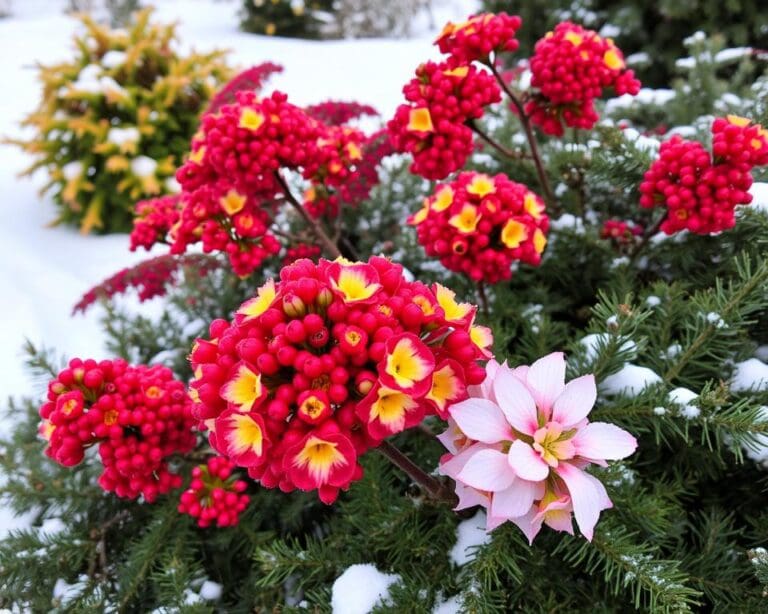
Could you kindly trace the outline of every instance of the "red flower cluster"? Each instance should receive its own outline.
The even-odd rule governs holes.
[[[208,459],[205,465],[199,465],[193,469],[190,487],[181,494],[178,511],[197,519],[198,526],[206,528],[215,522],[218,527],[234,526],[238,524],[239,516],[248,506],[250,499],[244,492],[247,487],[246,482],[231,475],[236,465],[222,456],[213,456]]]
[[[435,42],[442,53],[448,54],[460,62],[467,63],[477,60],[486,61],[491,53],[508,52],[514,52],[519,48],[519,41],[514,37],[523,22],[519,16],[511,16],[506,13],[502,12],[497,14],[484,13],[473,16],[463,23],[455,24],[448,22]]]
[[[489,329],[473,325],[476,307],[456,301],[452,292],[436,283],[433,288],[403,279],[402,267],[380,257],[373,257],[366,263],[301,260],[281,270],[279,282],[269,281],[237,311],[234,321],[215,320],[210,327],[210,340],[198,339],[190,356],[195,373],[190,392],[196,400],[194,414],[208,428],[211,447],[237,465],[248,468],[249,475],[268,488],[318,490],[321,500],[330,503],[363,473],[357,457],[389,436],[417,424],[428,414],[446,415],[447,405],[466,397],[466,385],[480,383],[485,372],[476,362],[485,356],[492,341]]]
[[[48,385],[48,400],[39,408],[42,419],[39,432],[49,442],[45,452],[50,458],[65,466],[72,466],[82,461],[87,448],[97,443],[104,470],[99,479],[102,488],[121,497],[134,499],[142,495],[149,502],[172,489],[181,486],[182,477],[169,471],[167,459],[173,454],[189,452],[196,444],[190,400],[183,383],[175,379],[170,369],[162,366],[130,365],[121,359],[101,361],[74,359]]]
[[[140,246],[148,250],[156,243],[164,242],[171,231],[178,222],[180,217],[182,206],[180,195],[174,194],[140,201],[136,204],[133,228],[130,234],[130,250],[135,252]]]
[[[594,107],[594,99],[599,98],[604,88],[612,87],[617,95],[638,93],[640,85],[632,70],[626,69],[622,52],[616,47],[611,39],[604,39],[595,32],[569,22],[563,22],[536,43],[534,53],[530,60],[530,69],[532,73],[531,85],[535,92],[525,108],[533,123],[537,124],[547,134],[562,136],[565,125],[576,128],[587,129],[592,128],[599,118]]]
[[[341,126],[349,122],[362,116],[378,116],[379,114],[373,106],[353,102],[328,100],[305,108],[306,112],[312,117],[330,126]]]
[[[538,266],[545,246],[549,220],[544,211],[543,200],[524,185],[511,181],[503,173],[493,177],[473,172],[463,172],[454,181],[439,186],[434,194],[425,200],[423,208],[411,216],[407,222],[417,227],[418,240],[429,256],[437,256],[446,268],[466,275],[476,281],[483,281],[493,284],[511,277],[511,263],[518,260]]]
[[[149,248],[156,242],[169,242],[173,254],[183,254],[191,244],[201,242],[204,253],[221,252],[227,254],[234,272],[244,277],[257,269],[266,259],[279,253],[281,244],[270,228],[278,208],[289,198],[280,173],[285,169],[300,172],[312,185],[311,197],[306,204],[311,213],[336,215],[340,203],[353,203],[366,197],[378,178],[375,166],[390,150],[382,144],[379,132],[369,137],[359,131],[343,126],[328,126],[288,102],[284,94],[277,92],[259,99],[253,91],[234,92],[236,103],[222,105],[217,113],[204,116],[200,132],[192,140],[192,154],[176,174],[182,190],[181,196],[142,202],[137,209],[137,217],[131,237],[131,249]]]
[[[182,271],[188,270],[201,277],[220,267],[220,262],[212,257],[200,254],[190,254],[179,256],[167,254],[141,262],[137,265],[123,269],[86,292],[74,306],[73,313],[84,312],[99,300],[108,300],[133,288],[137,289],[139,301],[143,302],[166,294],[169,288],[176,284]]]
[[[600,233],[601,238],[609,240],[620,246],[624,246],[632,244],[638,236],[642,235],[643,231],[642,227],[632,222],[612,219],[605,221]]]
[[[660,227],[667,235],[685,229],[695,233],[704,234],[726,230],[735,226],[735,206],[742,204],[749,204],[753,198],[748,191],[752,184],[751,170],[755,166],[768,164],[768,131],[744,118],[732,116],[716,119],[713,125],[713,158],[701,143],[684,139],[676,135],[661,145],[659,157],[646,172],[639,188],[641,194],[640,205],[646,208],[667,206],[667,216]]]
[[[441,179],[462,167],[473,150],[473,132],[465,123],[482,116],[486,106],[501,100],[500,89],[494,78],[487,72],[469,64],[462,64],[451,58],[441,63],[427,62],[417,67],[416,76],[403,89],[408,104],[399,105],[394,117],[387,126],[395,150],[412,153],[414,160],[411,171],[428,179]]]

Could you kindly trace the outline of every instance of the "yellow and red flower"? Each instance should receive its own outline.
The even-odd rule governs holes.
[[[311,431],[301,441],[286,452],[283,463],[287,473],[297,488],[307,491],[317,489],[327,486],[338,488],[347,488],[357,469],[357,455],[351,441],[340,433],[322,433],[322,431]]]
[[[256,412],[244,413],[232,410],[227,410],[215,419],[216,448],[220,453],[232,459],[237,465],[249,467],[261,464],[267,459],[265,454],[270,443],[266,435],[266,431],[263,417]]]
[[[241,363],[237,368],[233,377],[222,387],[221,392],[222,398],[232,405],[238,412],[249,412],[256,407],[266,397],[267,392],[261,381],[261,374],[255,371],[245,363]]]
[[[332,287],[343,299],[348,304],[356,303],[361,304],[372,302],[381,287],[378,274],[375,268],[369,264],[363,263],[357,263],[347,264],[335,262],[329,268],[328,272]]]
[[[431,384],[431,376],[435,366],[435,358],[433,353],[417,336],[411,333],[403,333],[387,340],[385,357],[380,366],[380,378],[383,385],[387,387],[410,395],[421,396],[428,390]]]

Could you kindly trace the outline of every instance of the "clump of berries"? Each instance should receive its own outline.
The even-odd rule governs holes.
[[[726,230],[735,226],[735,206],[751,203],[752,168],[768,164],[768,131],[748,119],[731,115],[724,118],[717,118],[712,125],[713,142],[711,155],[700,142],[688,140],[676,135],[661,145],[658,158],[646,172],[639,188],[641,194],[640,203],[644,208],[667,207],[667,213],[659,228],[669,235],[682,230],[703,234]]]
[[[346,126],[327,125],[289,102],[285,94],[278,91],[260,99],[253,91],[233,91],[234,103],[221,105],[216,112],[203,117],[200,132],[192,139],[192,153],[176,175],[183,191],[178,197],[142,202],[137,206],[137,217],[131,237],[131,249],[150,248],[156,242],[169,243],[173,254],[182,254],[193,244],[200,242],[205,253],[220,252],[226,254],[235,273],[246,277],[281,250],[282,246],[273,228],[275,218],[282,206],[293,201],[283,175],[285,170],[300,173],[312,186],[304,206],[313,215],[337,215],[341,204],[359,202],[379,179],[374,167],[389,150],[380,144],[380,133],[369,136]],[[346,115],[367,111],[366,107],[346,109]]]
[[[485,13],[476,15],[471,17],[463,23],[456,24],[448,22],[436,40],[441,53],[448,54],[459,62],[468,63],[476,60],[487,61],[491,53],[514,52],[519,48],[519,41],[514,37],[523,22],[519,16],[511,16],[503,12],[497,14]]]
[[[168,460],[171,455],[190,452],[196,443],[190,399],[183,383],[175,379],[171,370],[163,366],[130,365],[122,359],[97,361],[74,358],[48,385],[48,400],[39,408],[42,421],[39,432],[47,441],[46,454],[61,465],[72,466],[82,462],[87,448],[98,444],[98,451],[104,469],[98,481],[102,488],[124,498],[135,499],[142,495],[147,502],[153,502],[158,496],[182,485],[182,478],[170,470]]]
[[[427,62],[417,68],[415,77],[403,89],[407,103],[399,106],[394,117],[387,126],[395,150],[412,154],[414,159],[410,171],[428,179],[441,179],[464,166],[474,147],[472,129],[466,124],[483,116],[484,107],[501,100],[500,88],[491,74],[472,65],[450,59],[441,63]]]
[[[605,220],[600,232],[600,237],[611,242],[620,248],[632,245],[635,241],[643,232],[642,226],[632,223],[634,222],[613,219]]]
[[[627,94],[636,95],[640,88],[640,83],[635,77],[633,71],[627,69],[622,53],[610,39],[601,37],[595,32],[569,22],[562,22],[536,43],[534,53],[530,60],[532,94],[524,109],[533,123],[538,125],[547,135],[563,136],[565,126],[583,129],[591,129],[599,118],[594,107],[594,100],[601,97],[604,88],[613,88],[617,95]]]
[[[198,526],[205,528],[215,523],[218,527],[228,527],[238,524],[240,514],[247,508],[250,498],[245,492],[248,483],[233,476],[234,463],[220,455],[208,458],[206,464],[196,466],[192,471],[192,478],[189,488],[181,494],[178,511],[196,518]]]
[[[449,289],[404,280],[402,267],[379,256],[364,262],[300,260],[281,270],[279,282],[269,281],[237,311],[233,321],[217,320],[210,324],[210,339],[198,339],[190,356],[196,377],[190,385],[195,402],[194,414],[209,431],[209,442],[219,454],[248,469],[249,476],[268,488],[318,490],[319,497],[328,504],[363,474],[358,457],[391,435],[418,424],[428,414],[446,415],[448,404],[466,398],[466,386],[481,382],[485,373],[477,361],[487,356],[492,340],[488,329],[473,324],[476,307],[457,301]]]
[[[464,274],[474,281],[494,284],[510,278],[512,262],[521,261],[535,266],[540,263],[549,224],[542,199],[524,185],[510,180],[502,173],[493,177],[475,172],[463,172],[452,182],[438,186],[434,194],[425,200],[423,208],[409,218],[409,223],[417,227],[418,240],[428,255],[438,257],[446,268]]]

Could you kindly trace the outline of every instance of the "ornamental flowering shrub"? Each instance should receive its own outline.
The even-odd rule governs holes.
[[[486,374],[476,361],[488,356],[492,338],[489,329],[473,324],[477,307],[456,301],[454,293],[437,283],[430,287],[403,279],[402,267],[379,256],[364,262],[300,260],[281,270],[279,281],[269,280],[237,311],[233,321],[217,320],[210,324],[210,339],[198,339],[190,356],[196,377],[190,385],[195,402],[194,415],[209,431],[209,443],[219,454],[248,469],[248,474],[266,488],[317,490],[321,501],[332,504],[339,492],[363,475],[357,457],[386,438],[418,424],[427,415],[447,416],[449,404],[466,398],[466,386],[480,383]]]
[[[152,503],[158,496],[182,485],[182,478],[170,469],[168,462],[169,456],[191,452],[197,442],[191,410],[192,404],[183,383],[175,379],[171,370],[163,366],[130,365],[122,359],[97,361],[74,358],[48,385],[47,401],[40,407],[41,423],[39,433],[47,440],[46,455],[61,465],[72,466],[82,462],[87,448],[98,444],[98,453],[104,468],[99,480],[101,488],[124,498],[135,499],[140,496]]]
[[[190,487],[181,494],[178,511],[196,518],[198,526],[206,528],[215,522],[218,528],[236,525],[239,520],[239,516],[248,506],[250,499],[244,492],[248,483],[233,476],[234,463],[222,456],[212,456],[204,464],[193,467]]]
[[[140,199],[176,192],[174,174],[189,146],[189,140],[196,130],[200,116],[217,89],[231,76],[221,51],[183,55],[177,52],[175,26],[150,22],[151,11],[147,9],[136,14],[127,30],[110,28],[99,24],[87,15],[81,16],[82,32],[75,37],[76,52],[69,61],[39,68],[43,89],[41,103],[22,123],[32,128],[31,137],[14,141],[34,158],[34,163],[23,174],[31,174],[41,168],[49,175],[43,191],[51,193],[59,209],[58,222],[79,226],[82,232],[124,232],[130,229],[134,204]]]
[[[768,132],[761,126],[741,117],[730,115],[725,118],[715,118],[712,127],[712,155],[700,142],[688,140],[676,135],[661,145],[658,159],[652,163],[639,187],[641,195],[640,204],[643,208],[666,207],[666,215],[659,227],[668,235],[685,229],[701,235],[726,230],[735,226],[735,206],[752,202],[752,196],[748,191],[752,184],[751,170],[756,166],[765,166],[768,162]]]
[[[565,362],[563,354],[556,352],[542,358],[532,364],[512,369],[491,359],[486,366],[487,376],[481,385],[468,388],[470,398],[449,407],[449,428],[439,438],[449,451],[441,460],[440,471],[456,480],[456,492],[459,497],[458,509],[480,505],[488,509],[487,526],[489,531],[506,521],[516,523],[531,543],[544,523],[556,530],[573,533],[571,516],[574,515],[582,534],[591,541],[594,527],[602,510],[610,508],[612,504],[601,481],[585,471],[590,464],[605,465],[605,461],[625,458],[633,453],[637,445],[635,438],[615,425],[589,421],[587,417],[597,399],[594,375],[584,375],[565,384]]]
[[[463,167],[468,157],[473,152],[473,132],[465,123],[483,116],[485,106],[501,100],[500,90],[494,79],[488,72],[451,58],[446,61],[438,63],[430,61],[420,65],[416,71],[416,77],[402,88],[408,104],[399,105],[394,116],[387,126],[395,150],[412,153],[414,160],[410,171],[428,179],[438,180]]]
[[[532,95],[524,110],[537,125],[547,134],[563,136],[565,126],[583,129],[591,129],[599,118],[594,107],[594,99],[601,97],[604,88],[613,88],[617,95],[628,94],[637,95],[641,84],[634,76],[633,71],[626,68],[622,52],[617,48],[611,39],[601,37],[595,32],[567,21],[558,24],[553,30],[536,43],[534,53],[530,61]]]
[[[521,261],[538,266],[546,243],[546,233],[549,222],[542,199],[522,184],[511,181],[503,173],[493,177],[475,172],[463,172],[454,181],[438,186],[434,194],[425,200],[423,207],[407,221],[417,227],[418,240],[429,256],[437,256],[446,268],[466,275],[474,281],[493,284],[510,278],[512,261]]]

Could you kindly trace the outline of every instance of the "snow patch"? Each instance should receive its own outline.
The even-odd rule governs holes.
[[[147,177],[155,174],[157,166],[157,162],[153,159],[146,156],[138,156],[131,161],[131,169],[134,174],[139,177]]]
[[[202,585],[199,592],[201,599],[213,601],[220,599],[222,594],[222,585],[218,583],[209,580],[205,580]]]
[[[661,382],[661,377],[649,368],[627,363],[623,366],[621,370],[605,378],[601,384],[601,389],[603,393],[613,395],[624,394],[631,397],[635,397],[648,387]]]
[[[768,214],[768,183],[762,182],[754,182],[749,191],[753,199],[751,205],[749,205],[750,208],[758,210],[764,213]]]
[[[737,392],[741,392],[750,390],[757,391],[763,391],[768,390],[768,365],[756,358],[751,358],[741,362],[736,363],[730,386],[731,390]]]
[[[662,416],[666,415],[667,411],[665,407],[658,406],[653,409],[653,413],[658,416]]]
[[[559,230],[571,229],[575,233],[580,234],[584,234],[584,227],[581,219],[569,213],[563,213],[558,219],[550,221],[550,229]]]
[[[373,564],[357,564],[349,567],[336,579],[332,587],[331,605],[333,614],[367,614],[378,604],[385,602],[389,597],[389,587],[400,580],[400,576],[379,572]]]
[[[119,146],[128,143],[138,142],[141,137],[139,130],[135,127],[131,127],[121,128],[115,127],[110,129],[107,135],[107,141],[115,144]]]
[[[647,297],[645,302],[648,307],[653,308],[654,308],[661,304],[661,299],[656,296],[652,295]]]
[[[125,63],[127,56],[126,52],[122,51],[114,50],[109,50],[101,59],[101,65],[109,69],[112,69],[122,65]]]
[[[689,389],[682,387],[678,387],[668,393],[668,397],[671,403],[679,406],[681,415],[688,419],[693,419],[699,417],[701,412],[700,408],[692,404],[692,401],[698,398],[698,395]]]
[[[491,537],[486,531],[486,514],[482,511],[478,511],[472,518],[462,521],[457,527],[457,541],[450,553],[450,557],[452,562],[459,566],[464,565],[473,560],[476,554],[476,548],[490,542]]]
[[[461,611],[461,603],[460,596],[456,595],[442,602],[436,604],[431,614],[459,614]]]
[[[613,336],[608,333],[595,333],[584,336],[578,343],[585,348],[585,357],[588,362],[592,362],[597,358],[600,347],[605,347]],[[630,339],[625,337],[619,337],[618,340],[620,344],[619,350],[622,351],[632,352],[636,351],[637,347],[636,343]]]

